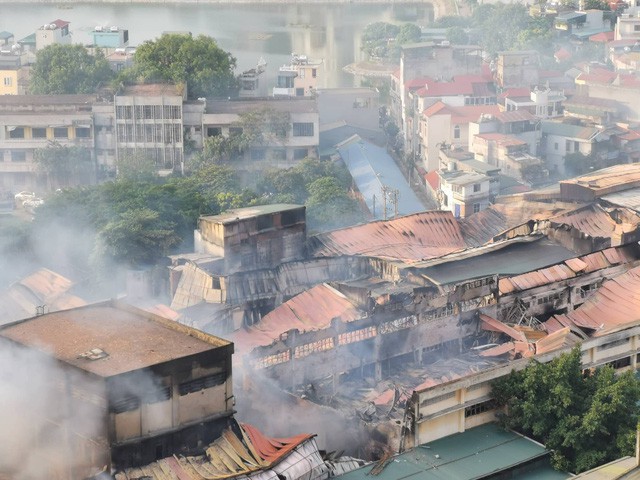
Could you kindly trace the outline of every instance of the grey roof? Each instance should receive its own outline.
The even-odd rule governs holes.
[[[560,14],[556,17],[556,20],[569,21],[575,19],[580,19],[584,18],[586,21],[586,13],[582,12],[578,12],[574,11],[575,12],[571,12]]]
[[[212,223],[218,223],[225,224],[247,219],[262,215],[272,214],[285,211],[301,209],[306,208],[302,205],[288,204],[268,204],[257,206],[233,209],[221,214],[217,215],[202,216],[200,218]]]
[[[240,114],[258,110],[262,108],[272,108],[277,111],[296,113],[317,113],[318,111],[316,100],[307,98],[301,99],[288,98],[284,99],[276,99],[272,97],[270,98],[261,99],[223,100],[207,99],[206,109],[206,113],[211,114]]]
[[[11,33],[7,31],[3,31],[1,32],[0,33],[0,40],[8,40],[8,39],[13,37],[14,35]]]
[[[438,284],[448,284],[497,274],[508,275],[515,275],[539,269],[575,257],[575,253],[561,246],[546,239],[535,241],[515,242],[506,244],[503,248],[484,253],[480,251],[478,255],[470,257],[466,256],[458,260],[454,260],[423,269],[421,273],[425,275]]]
[[[459,170],[450,172],[448,171],[444,171],[440,173],[440,177],[445,181],[450,184],[455,185],[466,185],[481,182],[487,180],[488,178],[486,175],[474,172],[468,172]]]
[[[543,134],[548,134],[570,138],[589,140],[593,139],[600,131],[594,127],[586,127],[579,125],[574,125],[566,123],[550,121],[543,121],[541,124],[541,130]]]
[[[601,197],[601,199],[612,204],[620,206],[629,208],[640,212],[640,188],[632,188],[620,192],[614,193]]]
[[[337,146],[338,151],[350,172],[370,211],[373,212],[374,194],[376,199],[375,218],[383,219],[382,204],[382,185],[399,190],[398,209],[399,215],[406,215],[426,211],[425,207],[417,197],[394,161],[384,149],[362,139],[355,135],[347,141]],[[387,201],[387,207],[393,215],[391,202]]]

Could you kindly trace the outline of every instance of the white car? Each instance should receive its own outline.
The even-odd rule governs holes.
[[[36,194],[34,192],[22,191],[20,192],[14,196],[16,203],[23,204],[24,202],[28,200],[34,199],[36,198]]]

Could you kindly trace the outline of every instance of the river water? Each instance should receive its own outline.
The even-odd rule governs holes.
[[[267,63],[268,80],[273,79],[279,66],[288,63],[293,52],[324,61],[324,71],[318,87],[337,87],[354,86],[358,80],[341,70],[344,66],[362,59],[360,36],[365,26],[371,22],[386,21],[395,23],[412,22],[426,26],[433,18],[433,9],[430,4],[331,4],[323,5],[279,4],[207,4],[79,4],[68,6],[0,3],[0,31],[9,31],[19,40],[32,33],[40,25],[59,19],[69,21],[73,42],[87,44],[91,42],[90,32],[97,26],[118,26],[129,30],[130,45],[137,45],[169,31],[190,32],[195,35],[202,34],[214,37],[222,48],[230,52],[237,58],[238,72],[255,66],[261,56]]]

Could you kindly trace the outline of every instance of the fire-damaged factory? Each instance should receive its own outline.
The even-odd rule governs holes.
[[[44,464],[52,479],[88,478],[104,471],[118,480],[151,479],[326,479],[360,467],[362,460],[376,460],[495,421],[497,412],[490,381],[526,366],[532,358],[545,363],[579,343],[584,369],[609,364],[619,371],[636,369],[640,350],[640,165],[622,165],[563,182],[558,187],[509,197],[470,217],[458,219],[449,211],[427,211],[314,235],[308,234],[303,206],[282,204],[247,208],[201,218],[195,236],[196,252],[174,256],[168,271],[172,304],[155,310],[171,314],[173,320],[114,301],[80,306],[0,326],[3,372],[15,370],[13,382],[17,387],[9,407],[38,419],[29,429],[19,424],[6,426],[14,435],[14,462],[0,461],[0,474],[13,475],[10,466],[29,464],[32,472]],[[492,432],[497,445],[503,434]]]
[[[3,389],[14,388],[10,395],[3,390],[4,408],[13,408],[16,425],[4,425],[3,432],[13,442],[2,453],[13,452],[15,463],[4,457],[0,465],[8,475],[22,473],[28,468],[31,476],[15,478],[35,478],[70,479],[87,478],[101,470],[141,465],[175,453],[187,453],[213,441],[228,425],[234,412],[231,370],[232,343],[121,303],[111,301],[43,315],[9,324],[0,329],[3,370]]]
[[[181,321],[233,340],[236,350],[235,363],[244,367],[238,374],[238,396],[261,395],[247,386],[269,377],[287,394],[297,395],[311,410],[327,407],[339,418],[357,421],[369,434],[358,455],[376,458],[382,451],[406,448],[494,420],[496,411],[490,396],[490,380],[533,358],[549,359],[581,341],[586,365],[612,364],[617,368],[636,368],[636,340],[608,349],[607,344],[635,337],[637,296],[614,303],[608,319],[581,323],[579,313],[596,308],[609,297],[603,292],[634,288],[640,257],[640,203],[637,191],[640,167],[626,164],[560,183],[559,187],[504,198],[488,209],[465,219],[456,219],[451,212],[430,211],[352,227],[308,237],[302,249],[300,243],[304,228],[304,210],[288,205],[260,207],[202,219],[196,236],[199,252],[173,258],[172,274],[173,307]],[[226,248],[204,248],[213,230]],[[319,431],[320,440],[330,444],[341,432]]]

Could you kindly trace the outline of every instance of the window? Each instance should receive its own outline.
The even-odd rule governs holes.
[[[37,139],[46,138],[47,136],[46,128],[32,128],[32,138]]]
[[[207,130],[207,137],[211,137],[218,136],[222,134],[222,129],[219,127],[208,127]]]
[[[10,87],[11,85],[12,87],[12,78],[10,77],[4,77],[4,86]]]
[[[465,418],[468,417],[478,415],[494,409],[496,408],[496,403],[493,399],[474,405],[465,408]]]
[[[571,145],[572,145],[571,141],[567,140],[566,140],[565,144],[565,148],[566,152],[571,152]]]
[[[76,128],[76,137],[79,138],[90,138],[91,136],[91,129],[89,128],[79,127],[81,128]]]
[[[554,145],[554,150],[558,151],[557,150],[559,149],[559,145],[558,142],[555,142]]]
[[[453,131],[454,140],[455,139],[459,139],[460,137],[460,127],[459,125],[455,125]]]
[[[250,158],[255,161],[264,160],[266,156],[266,149],[264,148],[252,148],[250,154]]]
[[[9,138],[16,139],[23,139],[24,137],[24,128],[22,127],[16,127],[9,131]]]
[[[295,88],[296,96],[304,96],[304,88]]]
[[[308,153],[307,149],[302,148],[300,149],[294,149],[294,154],[293,152],[294,158],[294,160],[302,160],[306,158]]]
[[[578,141],[574,141],[574,150],[575,152],[579,152],[579,143]]]
[[[477,213],[480,212],[480,204],[478,203],[474,203],[473,206],[473,213]]]
[[[312,70],[312,77],[315,78],[317,77],[317,70],[318,69],[314,68]]]
[[[241,127],[229,127],[229,135],[232,136],[237,135],[241,135],[243,132],[243,128]]]
[[[213,387],[218,385],[222,385],[225,381],[227,375],[223,372],[211,375],[197,379],[186,382],[181,383],[178,388],[180,396],[200,391],[204,389]]]
[[[293,123],[293,137],[307,137],[314,136],[314,123]]]
[[[634,31],[636,32],[640,32],[640,25],[634,25]]]
[[[54,131],[54,138],[68,138],[68,128],[66,127],[57,127],[53,129]]]
[[[473,184],[473,192],[476,193],[481,191],[481,184]]]
[[[26,162],[26,152],[21,150],[13,150],[15,151],[11,151],[11,161],[14,162]]]

